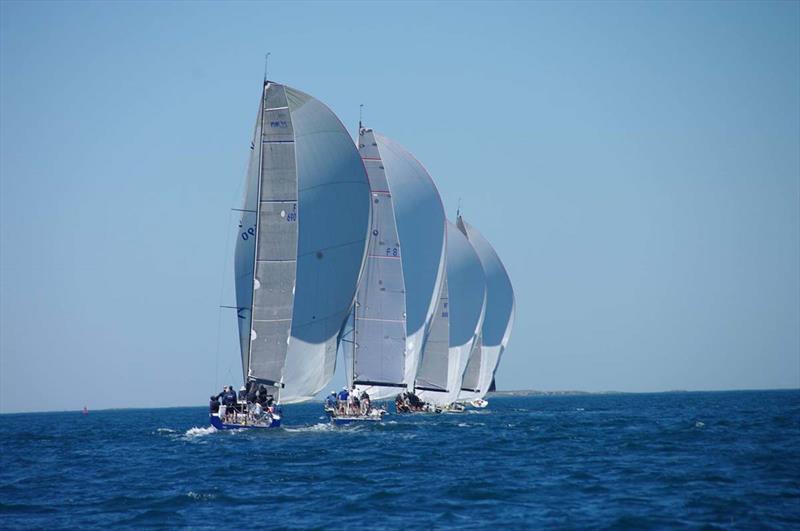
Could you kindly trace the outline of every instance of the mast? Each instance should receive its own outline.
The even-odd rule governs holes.
[[[348,389],[351,389],[356,378],[355,373],[355,360],[357,344],[356,317],[356,310],[358,303],[357,291],[356,296],[354,300],[353,307],[352,318],[353,316],[353,335],[351,343],[352,344],[351,369],[351,375],[350,380],[348,383]]]
[[[350,377],[347,383],[348,390],[353,388],[354,382],[356,380],[355,369],[356,360],[357,338],[356,320],[358,301],[358,285],[355,291],[352,309],[352,327],[351,350],[351,366]],[[355,139],[357,148],[360,153],[360,138],[362,134],[362,118],[363,104],[359,104],[359,119]],[[365,249],[364,265],[368,259],[369,245],[367,242]],[[372,222],[372,208],[370,208],[370,226],[367,230],[371,230]],[[360,275],[359,282],[363,280]]]

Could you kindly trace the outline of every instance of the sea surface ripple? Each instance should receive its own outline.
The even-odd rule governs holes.
[[[316,403],[284,407],[284,427],[278,430],[218,432],[209,427],[205,408],[121,410],[0,415],[0,528],[69,527],[166,528],[259,527],[326,529],[343,526],[372,529],[427,528],[637,528],[712,527],[731,528],[797,528],[800,524],[800,391],[773,391],[506,397],[490,397],[490,407],[461,414],[388,416],[382,425],[332,428]]]

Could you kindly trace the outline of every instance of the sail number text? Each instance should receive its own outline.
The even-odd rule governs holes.
[[[297,221],[297,204],[292,204],[292,210],[288,212],[285,210],[280,210],[280,218],[286,222],[292,223]],[[251,237],[255,237],[255,224],[246,230],[243,230],[240,234],[241,239],[247,241]],[[397,249],[395,248],[395,256],[397,256]],[[389,249],[387,249],[387,257],[389,254]]]

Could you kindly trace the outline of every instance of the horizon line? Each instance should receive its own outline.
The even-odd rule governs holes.
[[[524,394],[533,394],[546,397],[557,396],[596,395],[670,394],[677,393],[713,393],[736,392],[783,391],[800,391],[800,386],[795,387],[755,388],[725,389],[699,389],[695,390],[679,389],[674,389],[654,391],[618,391],[614,390],[596,391],[566,390],[544,390],[530,389],[493,391],[486,396],[494,395],[500,397],[516,396],[513,393]],[[96,409],[88,409],[89,412],[126,411],[134,410],[179,409],[206,407],[205,405],[172,405],[170,406],[162,406],[144,407],[140,406],[100,408]],[[77,409],[10,411],[4,412],[0,410],[0,415],[42,414],[47,413],[82,413],[82,408]],[[322,403],[322,400],[313,399],[306,403]]]

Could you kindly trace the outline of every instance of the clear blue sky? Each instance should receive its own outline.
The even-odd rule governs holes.
[[[239,359],[233,314],[219,315],[218,304],[232,304],[232,207],[238,207],[266,51],[271,51],[271,77],[319,97],[355,130],[360,102],[364,104],[366,123],[408,147],[433,174],[451,218],[461,197],[464,215],[493,243],[511,275],[517,298],[516,327],[497,377],[499,388],[624,390],[800,387],[800,2],[563,3],[322,3],[0,2],[0,188],[1,226],[0,411],[204,404],[216,384],[236,383]]]

